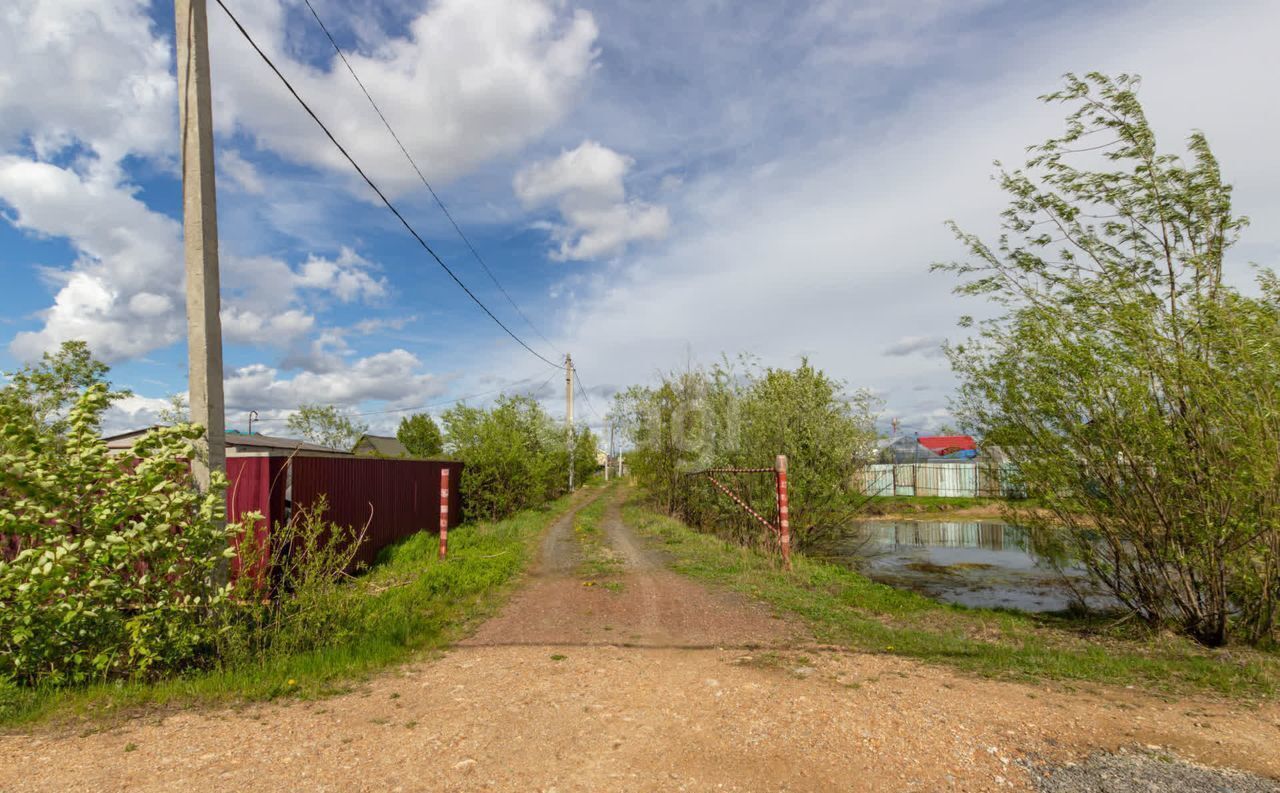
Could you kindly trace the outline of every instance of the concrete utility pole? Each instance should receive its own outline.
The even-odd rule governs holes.
[[[566,421],[567,443],[569,454],[569,489],[571,493],[574,488],[574,434],[573,401],[574,396],[573,385],[573,363],[570,355],[566,354],[565,364],[566,380]]]
[[[191,421],[206,427],[206,437],[192,466],[197,485],[207,491],[213,470],[225,472],[225,431],[216,204],[207,16],[205,0],[175,0],[177,70],[183,191],[183,210],[188,328],[189,398]]]

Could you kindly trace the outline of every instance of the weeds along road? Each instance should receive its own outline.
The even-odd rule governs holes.
[[[442,657],[383,674],[353,693],[324,700],[145,716],[91,735],[43,733],[0,737],[0,790],[119,791],[362,790],[373,791],[848,790],[1128,790],[1165,789],[1277,790],[1270,780],[1162,762],[1140,753],[1074,766],[1061,765],[1099,750],[1150,746],[1200,762],[1280,777],[1280,712],[1248,709],[1211,699],[1167,702],[1100,687],[1085,693],[975,679],[893,657],[849,653],[813,645],[804,627],[737,597],[713,591],[676,575],[623,524],[618,505],[623,493],[613,489],[578,508],[548,530],[537,566],[503,611]]]

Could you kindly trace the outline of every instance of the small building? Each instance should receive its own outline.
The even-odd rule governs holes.
[[[385,458],[410,458],[414,457],[404,445],[395,437],[364,434],[358,439],[351,452],[357,456]]]
[[[903,435],[893,438],[882,440],[873,456],[876,462],[887,464],[904,464],[962,462],[972,461],[979,456],[976,441],[970,436],[965,435],[947,436],[930,436]]]
[[[860,469],[854,476],[853,484],[861,494],[869,496],[995,497],[1013,498],[1024,497],[1015,466],[1002,451],[995,447],[980,448],[973,437],[965,435],[931,436],[904,435],[881,441],[873,456],[875,462]]]

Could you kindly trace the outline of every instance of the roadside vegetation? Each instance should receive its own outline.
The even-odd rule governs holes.
[[[1209,692],[1249,699],[1274,698],[1280,685],[1280,654],[1237,646],[1216,651],[1170,632],[1153,633],[1140,623],[1093,616],[1041,615],[999,610],[973,609],[940,603],[920,595],[874,582],[849,568],[794,554],[792,572],[782,571],[775,556],[696,530],[659,511],[652,498],[635,495],[622,508],[625,522],[664,550],[676,571],[702,581],[734,590],[798,617],[809,625],[818,641],[867,652],[889,654],[946,665],[986,676],[1017,681],[1133,685],[1154,693],[1175,694]]]
[[[70,687],[29,686],[0,682],[0,725],[14,726],[41,718],[108,717],[146,706],[172,707],[273,699],[282,696],[309,698],[339,694],[366,675],[461,638],[471,626],[495,612],[530,559],[542,532],[568,505],[566,497],[500,521],[464,525],[451,532],[448,562],[438,562],[436,536],[422,532],[384,550],[371,568],[357,577],[315,582],[275,612],[274,619],[244,612],[234,617],[239,621],[220,641],[225,654],[206,665],[159,677],[131,677]]]
[[[1051,566],[1086,569],[1094,584],[1154,634],[1173,629],[1208,647],[1245,644],[1268,649],[1280,640],[1280,276],[1260,267],[1246,290],[1226,272],[1227,255],[1248,223],[1232,211],[1231,190],[1203,133],[1189,135],[1186,156],[1161,151],[1137,95],[1136,76],[1066,75],[1064,88],[1041,98],[1068,108],[1064,134],[1033,147],[1023,168],[999,170],[998,181],[1010,199],[994,244],[952,226],[969,258],[933,266],[960,279],[957,293],[985,298],[987,320],[961,319],[971,337],[946,349],[961,386],[953,406],[963,428],[1010,456],[1028,500],[1004,502],[999,511],[1029,533],[1032,552]],[[759,368],[747,360],[669,373],[656,388],[633,387],[616,398],[612,414],[632,445],[628,461],[637,481],[661,511],[753,548],[776,543],[745,511],[695,472],[709,468],[769,468],[776,454],[788,455],[793,543],[801,551],[845,530],[855,514],[941,513],[978,502],[861,497],[851,489],[851,474],[873,450],[875,402],[866,392],[851,391],[805,361],[795,370]],[[716,475],[767,519],[776,515],[768,472]]]
[[[494,520],[537,505],[567,492],[570,454],[564,425],[551,417],[535,399],[522,396],[503,396],[490,409],[458,405],[442,413],[445,453],[464,463],[460,487],[464,511],[468,519]],[[597,468],[595,436],[584,426],[575,431],[572,453],[576,481],[583,484]]]
[[[876,401],[868,391],[850,389],[805,360],[794,370],[762,367],[746,356],[736,361],[668,373],[657,387],[634,386],[616,397],[611,415],[634,449],[626,457],[631,473],[663,509],[695,525],[733,533],[741,542],[756,542],[761,527],[705,480],[690,474],[706,468],[773,468],[777,454],[788,455],[792,537],[795,547],[806,547],[843,528],[858,511],[849,486],[854,470],[869,459],[876,436],[874,425]],[[719,478],[771,517],[775,501],[774,477],[768,473],[726,474]]]
[[[402,418],[396,433],[396,437],[412,456],[422,458],[438,458],[443,452],[443,436],[438,425],[430,415],[425,413],[417,413],[412,415]]]
[[[345,451],[350,450],[369,429],[368,425],[335,406],[316,403],[303,403],[287,419],[286,426],[291,434],[322,446]]]
[[[465,524],[451,532],[449,559],[438,563],[436,534],[419,533],[382,552],[368,570],[352,564],[364,529],[328,522],[323,503],[298,506],[289,522],[272,526],[270,536],[251,514],[240,524],[223,525],[226,479],[216,471],[207,493],[196,490],[188,461],[199,454],[203,429],[188,423],[152,429],[138,439],[127,457],[114,457],[101,437],[102,416],[117,395],[105,380],[106,367],[94,361],[83,344],[74,343],[11,376],[0,397],[0,722],[14,724],[46,714],[109,713],[137,705],[263,699],[286,693],[321,695],[353,677],[449,641],[473,620],[491,612],[511,579],[524,567],[535,537],[566,507],[565,488],[548,485],[520,501],[490,505],[495,520]],[[503,407],[470,413],[481,427],[504,415]]]
[[[582,557],[576,573],[582,578],[584,586],[600,586],[614,592],[622,590],[623,583],[618,579],[623,567],[623,562],[605,539],[600,523],[608,502],[608,498],[599,498],[576,512],[573,523],[574,536],[578,543]]]
[[[955,228],[969,258],[935,267],[959,277],[958,293],[986,298],[998,315],[973,326],[974,336],[948,351],[962,385],[955,408],[964,425],[1013,456],[1027,491],[1040,497],[1042,510],[1018,510],[1040,556],[1065,564],[1080,564],[1126,609],[1153,629],[1173,627],[1211,647],[1234,638],[1257,645],[1275,644],[1280,621],[1280,279],[1270,270],[1258,269],[1251,290],[1240,291],[1226,272],[1226,257],[1249,221],[1233,213],[1231,190],[1203,133],[1189,135],[1187,158],[1161,150],[1137,96],[1136,76],[1067,75],[1064,87],[1042,99],[1069,107],[1064,134],[1033,147],[1024,168],[999,171],[998,180],[1010,200],[996,245]]]

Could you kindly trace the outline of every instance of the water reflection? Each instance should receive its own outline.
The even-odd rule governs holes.
[[[872,522],[861,523],[866,536],[877,548],[888,549],[928,546],[954,548],[978,548],[991,551],[1015,550],[1025,552],[1027,545],[1027,533],[1016,526],[1000,521],[926,521]]]
[[[1061,572],[1041,562],[1030,551],[1028,534],[1017,526],[998,520],[974,521],[868,521],[858,523],[826,549],[826,554],[856,567],[875,580],[915,590],[939,600],[977,607],[1002,607],[1030,611],[1055,611],[1065,609],[1076,599],[1073,589],[1079,592],[1089,606],[1097,608],[1109,606],[1109,600],[1093,588],[1083,570],[1071,569]]]

